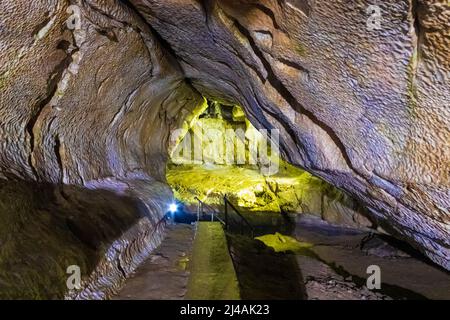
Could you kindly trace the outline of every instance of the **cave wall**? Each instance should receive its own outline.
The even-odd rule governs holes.
[[[30,7],[28,1],[3,1],[1,20],[7,22],[1,38],[5,48],[1,53],[1,122],[0,174],[4,177],[12,177],[70,184],[84,184],[92,180],[108,177],[126,177],[133,173],[145,175],[163,181],[168,137],[171,131],[179,126],[191,109],[204,100],[185,82],[176,62],[170,61],[150,32],[133,25],[133,15],[116,2],[116,13],[124,22],[118,22],[109,18],[100,11],[80,2],[82,26],[80,30],[69,30],[65,22],[71,16],[66,12],[70,1],[51,1],[47,3],[35,3]]]
[[[161,47],[147,26],[119,2],[111,2],[115,13],[109,16],[91,3],[84,1],[7,1],[0,2],[0,138],[0,219],[4,222],[0,242],[10,248],[0,260],[0,296],[6,298],[63,298],[67,267],[74,264],[82,267],[83,289],[69,294],[69,298],[104,298],[113,294],[124,280],[162,239],[164,226],[161,222],[173,193],[165,183],[165,163],[170,132],[183,124],[184,119],[204,99],[187,83],[177,63]],[[76,3],[80,9],[80,25],[73,29],[68,26],[75,12],[68,7]],[[64,186],[76,189],[67,199],[58,195]],[[87,244],[80,232],[93,238],[94,245]],[[39,256],[30,259],[37,251],[45,253],[50,257]],[[45,275],[37,277],[39,269]]]
[[[225,106],[209,101],[209,107],[193,120],[185,135],[173,149],[166,171],[167,182],[174,192],[174,197],[184,205],[184,211],[190,211],[195,214],[198,208],[198,198],[218,212],[222,209],[224,196],[247,212],[310,214],[317,216],[329,222],[357,228],[376,227],[367,217],[366,211],[360,203],[332,185],[278,158],[278,154],[271,154],[270,145],[246,118],[242,109],[238,106]],[[201,144],[202,160],[192,146],[192,141]],[[269,152],[262,154],[250,149],[266,145]],[[270,158],[274,169],[266,170]],[[231,130],[235,135],[227,134],[227,130]],[[234,152],[226,153],[230,146]]]
[[[125,280],[161,241],[164,235],[164,224],[157,221],[156,213],[163,210],[155,200],[152,204],[145,204],[128,191],[120,195],[113,190],[101,189],[89,189],[73,185],[59,185],[26,181],[0,181],[0,299],[105,299],[117,292]],[[155,195],[168,196],[165,192],[166,186],[161,183],[148,184],[145,180],[140,182]],[[69,276],[74,275],[72,267],[79,267],[81,279],[80,288],[68,291],[67,281],[74,285]]]
[[[370,208],[372,216],[392,232],[420,249],[436,262],[450,270],[449,206],[450,193],[449,170],[450,157],[449,60],[449,4],[444,1],[418,0],[385,1],[381,3],[383,18],[380,30],[368,31],[366,27],[368,0],[359,1],[191,0],[88,0],[70,1],[50,0],[44,2],[3,0],[0,5],[0,89],[0,178],[71,184],[94,188],[127,189],[144,204],[161,200],[132,181],[163,181],[168,137],[171,130],[182,126],[183,121],[203,100],[200,94],[232,104],[242,105],[248,117],[256,128],[280,128],[282,138],[282,154],[286,160],[322,178],[364,202]],[[81,29],[67,29],[69,4],[77,4],[81,9]],[[163,215],[162,204],[148,214],[157,221]],[[118,178],[126,182],[119,188],[114,181]]]
[[[421,0],[384,1],[378,4],[382,12],[381,29],[369,31],[366,26],[370,1],[314,1],[236,0],[208,1],[182,0],[130,0],[133,5],[156,31],[175,54],[192,84],[205,95],[243,106],[248,117],[257,128],[277,128],[281,130],[283,156],[288,160],[339,187],[361,200],[370,208],[373,216],[391,232],[413,244],[438,263],[450,269],[450,239],[449,234],[450,182],[449,178],[450,148],[449,67],[450,55],[449,2]]]

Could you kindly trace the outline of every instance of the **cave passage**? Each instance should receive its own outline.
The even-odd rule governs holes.
[[[425,275],[445,279],[449,277],[429,265],[425,258],[409,246],[377,231],[376,226],[365,215],[364,207],[343,193],[322,180],[279,160],[279,171],[268,175],[261,172],[261,161],[226,164],[227,138],[235,151],[242,146],[243,159],[251,159],[252,139],[256,137],[258,147],[262,142],[262,137],[250,123],[239,106],[227,106],[217,102],[207,101],[178,141],[167,167],[167,179],[174,192],[175,202],[169,209],[169,238],[156,255],[168,259],[162,263],[157,258],[145,264],[119,294],[118,299],[142,299],[149,296],[149,288],[141,286],[155,276],[147,270],[158,270],[164,274],[170,272],[162,265],[178,265],[177,272],[184,275],[184,280],[164,280],[157,286],[164,297],[169,293],[178,298],[195,299],[297,300],[308,299],[366,299],[375,300],[398,299],[430,299],[431,295],[446,297],[446,284],[439,289],[429,285],[410,285],[406,279],[410,276]],[[366,288],[367,268],[372,263],[389,269],[389,282],[375,291]],[[165,247],[182,247],[180,257],[173,254],[174,249],[165,251]],[[195,143],[201,144],[202,156],[195,158]],[[186,236],[178,244],[172,241],[182,233]],[[242,131],[241,135],[227,135],[227,130]]]
[[[450,299],[450,32],[450,2],[442,0],[379,1],[279,0],[92,0],[0,1],[0,299],[108,300],[113,299],[234,299],[345,300]]]

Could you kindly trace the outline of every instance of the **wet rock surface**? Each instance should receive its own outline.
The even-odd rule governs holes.
[[[370,235],[362,240],[360,247],[362,251],[368,255],[371,255],[379,257],[395,258],[406,257],[410,257],[407,253],[398,249],[391,245],[384,239],[379,235]]]
[[[257,235],[271,235],[277,232],[283,235],[290,235],[300,241],[298,249],[289,249],[285,252],[279,252],[259,241],[238,234],[229,234],[230,249],[240,283],[242,297],[249,299],[284,299],[299,300],[303,299],[320,300],[405,300],[450,299],[450,274],[427,259],[417,251],[406,245],[386,236],[365,231],[324,222],[318,218],[310,215],[301,215],[295,218],[296,222],[282,221],[275,222],[278,218],[269,214],[259,218],[260,228],[255,230]],[[381,289],[368,289],[367,280],[372,273],[368,273],[369,266],[376,266],[380,268]],[[388,248],[389,255],[372,254],[363,249],[370,239],[377,239],[377,247],[381,247],[384,254]],[[279,248],[286,247],[286,242]]]
[[[450,274],[427,260],[416,251],[403,245],[400,247],[382,235],[374,235],[367,232],[324,222],[313,216],[302,216],[294,225],[274,223],[271,214],[266,214],[264,229],[254,230],[259,236],[273,232],[279,237],[292,239],[281,234],[291,234],[303,242],[294,250],[285,242],[278,251],[257,238],[253,239],[247,234],[231,229],[227,232],[228,244],[239,284],[241,299],[258,300],[264,299],[277,300],[404,300],[449,299],[449,284]],[[192,238],[195,226],[179,224],[168,228],[168,236],[160,246],[125,284],[124,289],[113,299],[187,299],[188,282],[193,275],[188,272],[190,264],[195,263],[192,253]],[[377,239],[377,246],[382,243],[384,248],[389,246],[389,253],[395,248],[396,255],[374,255],[366,253],[363,245],[372,239]],[[367,282],[368,276],[367,267],[377,265],[381,271],[381,289],[368,289]],[[223,291],[227,284],[223,283],[214,290]]]
[[[360,287],[351,281],[351,277],[346,279],[331,269],[328,265],[313,258],[305,256],[297,256],[297,262],[304,278],[305,291],[307,292],[308,300],[393,300],[389,296],[369,290],[365,287]]]
[[[238,279],[242,299],[249,300],[300,300],[306,298],[302,277],[295,260],[295,256],[291,254],[275,253],[274,250],[267,247],[259,241],[239,235],[228,235],[228,240],[231,254]]]

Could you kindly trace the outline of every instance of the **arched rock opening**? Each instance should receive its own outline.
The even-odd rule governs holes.
[[[112,194],[98,196],[107,208],[113,204],[108,197],[124,196],[137,201],[140,214],[149,218],[149,225],[124,236],[136,240],[157,227],[171,193],[165,182],[165,170],[170,132],[181,127],[193,110],[203,103],[203,96],[243,107],[248,118],[256,128],[278,128],[281,133],[281,151],[284,159],[320,177],[363,202],[370,210],[371,216],[396,236],[409,242],[443,267],[449,269],[449,129],[448,33],[435,12],[448,12],[448,4],[425,1],[389,1],[382,4],[387,15],[387,28],[368,34],[363,25],[365,3],[317,1],[200,1],[188,0],[166,1],[137,0],[123,1],[49,1],[37,4],[6,0],[0,6],[3,48],[0,53],[0,137],[0,176],[5,194],[10,196],[7,185],[12,181],[31,181],[39,185],[32,190],[38,193],[43,183],[50,184],[49,195],[68,185],[90,190],[109,190]],[[48,204],[57,203],[52,209],[35,198],[23,198],[23,205],[39,212],[80,206],[88,211],[90,203],[71,202],[63,197],[50,198]],[[156,238],[143,240],[133,259],[158,242]],[[124,277],[117,256],[110,277]],[[128,229],[139,228],[140,215],[135,212]],[[1,214],[8,218],[16,209],[3,205]],[[96,241],[95,251],[109,242],[110,236]],[[75,230],[76,246],[84,246],[86,241]],[[81,24],[71,28],[67,21],[75,17]],[[37,218],[27,213],[18,225]],[[97,257],[107,257],[111,252],[103,248]],[[18,192],[29,192],[27,188],[17,183]],[[83,226],[98,223],[95,217]],[[1,234],[12,235],[18,227]]]

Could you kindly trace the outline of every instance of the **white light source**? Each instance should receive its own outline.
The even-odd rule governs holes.
[[[178,208],[177,204],[173,203],[169,206],[169,210],[171,213],[175,213],[176,212]]]

